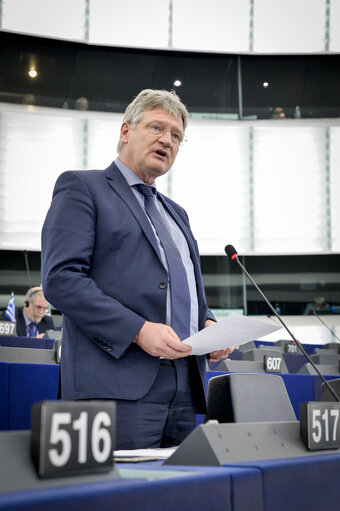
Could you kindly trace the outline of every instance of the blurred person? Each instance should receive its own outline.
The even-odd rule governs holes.
[[[55,329],[53,319],[45,314],[49,307],[49,303],[45,299],[42,288],[40,286],[36,286],[29,289],[26,294],[24,305],[21,307],[15,307],[16,331],[18,336],[22,336],[42,338],[47,330]],[[9,318],[4,314],[1,315],[1,320],[9,321]]]
[[[314,301],[307,304],[304,311],[303,315],[310,315],[314,313],[312,312],[321,313],[331,313],[331,309],[330,304],[326,302],[326,298],[323,296],[318,295],[314,297]]]
[[[273,113],[272,118],[275,119],[284,119],[286,117],[285,113],[281,107],[275,107]]]
[[[75,104],[75,108],[76,110],[87,111],[89,107],[89,102],[87,98],[85,97],[78,97]]]

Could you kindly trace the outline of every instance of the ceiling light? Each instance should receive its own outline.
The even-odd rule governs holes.
[[[179,80],[175,80],[173,83],[174,86],[176,87],[180,87],[182,84],[183,83]]]
[[[28,72],[29,77],[32,78],[36,78],[38,74],[35,68],[30,68],[30,70]]]
[[[269,85],[269,83],[265,81],[266,82],[262,82],[264,83],[262,84],[264,88],[267,88]]]

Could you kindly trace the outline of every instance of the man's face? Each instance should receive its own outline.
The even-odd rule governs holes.
[[[40,294],[33,296],[31,300],[28,301],[29,306],[24,308],[24,312],[28,319],[33,322],[39,323],[42,319],[48,306],[48,303],[44,297]]]
[[[124,122],[121,128],[121,139],[123,142],[123,147],[119,156],[122,162],[132,170],[147,184],[153,183],[156,178],[167,173],[171,167],[177,155],[179,144],[183,137],[183,123],[181,118],[176,117],[169,112],[160,108],[149,110],[145,110],[141,119],[133,129],[129,123]]]

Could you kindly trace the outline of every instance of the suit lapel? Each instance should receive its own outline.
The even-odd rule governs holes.
[[[18,309],[18,313],[16,318],[17,322],[17,335],[22,336],[27,336],[26,325],[23,312],[23,307],[22,307]],[[22,333],[18,333],[19,330]]]
[[[106,169],[105,173],[109,184],[121,198],[132,213],[141,227],[158,256],[161,263],[163,264],[160,254],[158,244],[150,224],[143,210],[139,204],[134,194],[126,180],[117,167],[114,162]],[[158,192],[158,196],[166,209],[180,228],[185,237],[189,247],[191,257],[194,263],[196,274],[200,264],[197,255],[195,243],[192,235],[188,227],[175,210],[165,196]]]
[[[120,197],[133,214],[136,220],[140,225],[144,233],[157,254],[162,264],[162,262],[157,242],[151,226],[128,183],[115,164],[116,163],[112,163],[111,166],[106,169],[105,173],[109,184]]]

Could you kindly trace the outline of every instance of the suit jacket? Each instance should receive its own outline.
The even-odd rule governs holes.
[[[15,311],[16,321],[16,328],[17,336],[27,336],[26,325],[23,312],[23,307],[16,307]],[[39,333],[45,333],[47,330],[54,329],[53,319],[48,316],[44,316],[38,325],[38,329]],[[5,321],[9,321],[8,317],[3,313],[0,318],[1,320]]]
[[[158,256],[157,243],[150,224],[126,180],[113,162],[105,171],[69,171],[62,174],[56,182],[51,205],[42,230],[42,278],[45,298],[64,314],[62,354],[61,361],[62,395],[64,399],[98,398],[139,399],[147,393],[154,381],[161,361],[143,351],[133,340],[146,320],[154,322],[166,323],[166,306],[168,274]],[[198,249],[190,228],[187,216],[183,209],[165,196],[160,195],[163,204],[181,228],[188,243],[196,277],[199,309],[199,328],[203,329],[205,320],[214,317],[207,306],[201,274]],[[195,366],[199,371],[201,388],[205,388],[205,357],[192,357]],[[201,405],[199,411],[204,412],[205,405]]]

